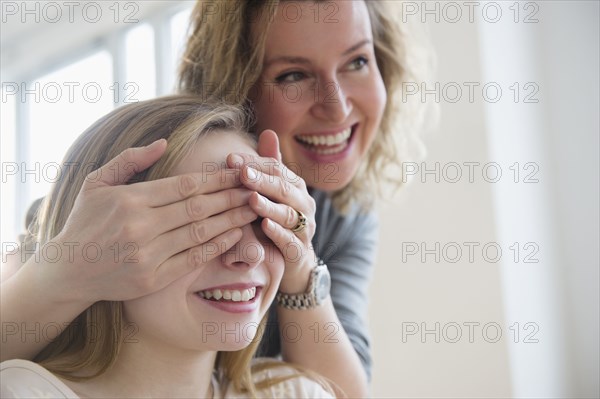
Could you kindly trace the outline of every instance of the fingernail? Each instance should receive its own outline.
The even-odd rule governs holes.
[[[258,195],[258,206],[262,209],[266,208],[267,203],[265,198],[259,194]]]
[[[246,171],[247,177],[251,180],[257,180],[258,176],[256,172],[257,171],[250,167],[248,167]]]
[[[272,231],[273,229],[274,231],[274,223],[269,219],[267,219],[267,229]]]
[[[233,154],[230,158],[234,166],[239,166],[243,165],[243,158],[240,156],[236,154]]]

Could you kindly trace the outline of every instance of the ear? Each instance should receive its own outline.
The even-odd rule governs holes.
[[[258,148],[258,154],[262,157],[271,157],[277,159],[280,163],[282,159],[281,154],[279,147],[279,143],[277,134],[272,130],[265,130],[259,135]]]

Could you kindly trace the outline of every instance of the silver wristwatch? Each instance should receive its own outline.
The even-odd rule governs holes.
[[[311,309],[322,304],[329,295],[330,292],[331,282],[330,274],[326,265],[319,259],[318,265],[312,270],[307,292],[298,294],[289,294],[278,292],[276,299],[278,305],[288,309],[301,310]]]

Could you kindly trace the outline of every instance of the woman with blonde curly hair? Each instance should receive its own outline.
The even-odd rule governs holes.
[[[283,256],[254,221],[235,229],[236,243],[195,270],[180,277],[162,289],[148,295],[123,301],[98,301],[90,306],[36,356],[34,361],[11,360],[1,363],[2,398],[63,397],[236,397],[240,396],[325,397],[332,396],[307,373],[279,362],[252,360],[265,324],[265,316],[278,290],[284,267]],[[61,243],[53,240],[66,224],[77,222],[71,211],[80,191],[85,192],[114,178],[113,171],[127,174],[132,188],[144,181],[151,182],[163,178],[175,182],[178,175],[193,180],[208,168],[233,183],[239,180],[239,173],[223,168],[227,154],[232,151],[255,153],[256,141],[246,130],[246,117],[241,109],[233,106],[204,104],[195,96],[172,96],[124,106],[112,112],[93,125],[72,145],[62,165],[75,165],[74,174],[62,176],[45,199],[38,220],[39,229],[37,236],[41,245],[61,252]],[[118,155],[128,148],[164,146],[166,138],[169,147],[159,161],[147,170],[139,171],[120,163]],[[122,255],[116,250],[107,256],[125,256],[135,268],[135,248],[123,248]],[[86,175],[83,165],[97,165],[97,169]],[[89,257],[102,258],[101,252],[87,251]],[[240,207],[243,212],[253,213],[247,204]],[[239,188],[247,197],[251,191]],[[165,198],[174,195],[164,191]]]
[[[112,242],[137,242],[139,267],[134,270],[114,261],[108,268],[84,268],[70,276],[68,264],[86,264],[83,258],[54,269],[52,277],[35,286],[44,302],[29,301],[10,306],[4,304],[26,289],[26,276],[36,263],[29,260],[18,274],[3,282],[2,320],[22,325],[52,321],[69,322],[91,301],[135,298],[158,290],[174,279],[204,264],[191,254],[208,252],[208,243],[220,248],[240,239],[231,232],[243,225],[235,210],[246,200],[253,213],[263,218],[263,232],[283,254],[285,270],[259,354],[275,356],[317,372],[331,380],[349,397],[367,396],[372,364],[366,322],[369,282],[376,252],[377,218],[372,208],[382,182],[387,179],[386,168],[406,160],[405,154],[421,115],[420,104],[401,100],[403,81],[420,82],[410,48],[411,41],[389,8],[390,1],[270,1],[234,0],[230,1],[198,1],[192,15],[191,33],[180,70],[180,89],[201,99],[245,106],[256,116],[250,131],[258,137],[258,154],[228,153],[227,166],[241,173],[240,183],[253,194],[244,198],[222,181],[199,187],[198,212],[194,212],[181,194],[170,199],[188,215],[174,227],[182,229],[200,225],[202,233],[176,247],[167,243],[182,242],[171,224],[163,222],[173,215],[163,210],[166,202],[152,203],[165,190],[182,191],[165,183],[146,184],[143,195],[128,190],[123,176],[118,176],[96,193],[98,199],[117,189],[125,209],[132,209],[131,198],[137,198],[136,213],[124,219],[112,212],[112,202],[81,198],[73,210],[89,216],[87,225],[64,226],[61,239],[79,240],[81,231],[108,250]],[[12,334],[2,341],[3,359],[18,357],[32,358],[43,346],[43,342],[20,341]],[[158,160],[164,149],[157,147],[145,152],[135,148],[123,154],[123,161],[133,162],[140,171]],[[73,293],[55,293],[51,284],[62,287],[74,282],[85,288]],[[89,228],[97,223],[105,228]]]
[[[373,200],[386,178],[386,169],[407,160],[408,150],[422,118],[423,104],[402,100],[402,82],[419,82],[425,69],[417,71],[415,48],[389,1],[284,1],[198,1],[192,15],[192,29],[180,70],[180,88],[185,92],[235,103],[247,104],[256,114],[255,135],[268,128],[276,133],[279,145],[270,144],[270,133],[263,133],[258,151],[262,158],[243,156],[243,160],[269,175],[269,168],[290,168],[306,182],[309,190],[287,190],[285,178],[279,181],[275,173],[259,192],[268,198],[271,217],[287,228],[294,225],[293,213],[299,211],[315,221],[316,231],[312,241],[305,241],[330,268],[333,309],[322,306],[319,312],[305,313],[279,307],[271,312],[271,327],[297,321],[308,331],[316,322],[322,336],[335,335],[337,346],[316,341],[313,333],[298,342],[278,341],[276,331],[263,348],[264,352],[275,356],[281,350],[285,359],[305,365],[336,381],[349,396],[365,396],[371,369],[371,360],[365,319],[368,283],[374,261],[377,237],[377,220],[372,211]],[[317,212],[311,212],[314,199]],[[401,143],[403,152],[398,151],[397,143]]]

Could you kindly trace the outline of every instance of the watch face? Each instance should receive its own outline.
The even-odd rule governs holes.
[[[325,270],[323,272],[319,273],[317,277],[316,292],[317,299],[319,303],[325,299],[329,295],[331,282],[329,271]]]

